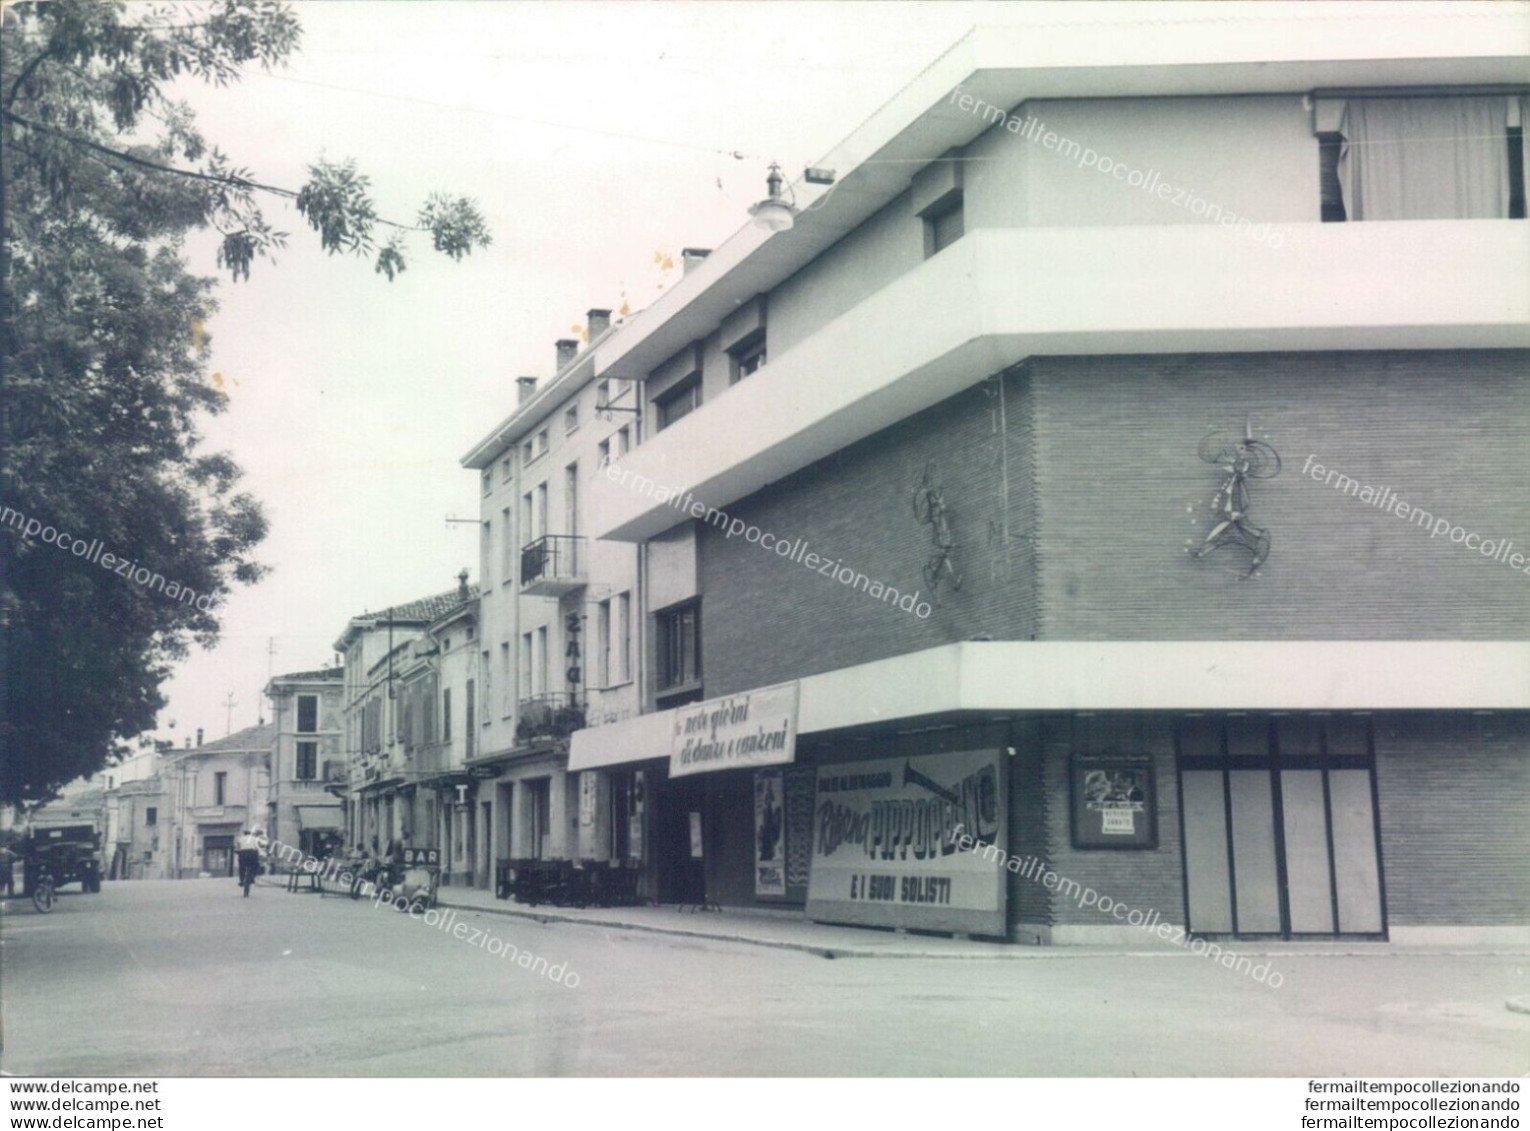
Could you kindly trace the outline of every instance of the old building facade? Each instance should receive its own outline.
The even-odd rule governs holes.
[[[605,468],[636,444],[644,409],[634,383],[594,378],[596,351],[612,334],[610,310],[591,310],[584,345],[573,339],[557,342],[555,375],[545,383],[520,377],[517,408],[464,458],[464,465],[479,472],[481,490],[482,684],[478,751],[469,763],[491,834],[484,844],[494,861],[560,861],[581,867],[630,868],[642,858],[641,779],[628,771],[573,774],[568,769],[568,736],[583,725],[635,717],[641,709],[638,552],[628,544],[599,542],[589,535],[588,499]]]

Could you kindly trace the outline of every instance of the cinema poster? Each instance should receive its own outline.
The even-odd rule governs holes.
[[[1157,847],[1157,812],[1152,759],[1150,755],[1074,755],[1071,769],[1071,794],[1073,847],[1080,849],[1152,849]]]
[[[817,772],[807,916],[817,921],[900,927],[1002,936],[1005,932],[1005,887],[1001,851],[1007,849],[1007,804],[1001,751],[981,750],[920,757],[877,760],[819,767]],[[997,849],[989,854],[959,850],[958,841],[964,832]]]
[[[755,893],[758,898],[781,899],[786,898],[784,780],[782,770],[756,771],[754,778],[755,836]]]

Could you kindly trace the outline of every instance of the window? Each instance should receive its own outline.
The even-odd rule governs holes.
[[[481,522],[480,538],[480,577],[484,580],[486,589],[491,580],[490,566],[492,545],[492,529],[490,521]]]
[[[483,702],[485,707],[484,716],[482,722],[484,726],[490,725],[492,716],[492,674],[490,668],[491,655],[489,651],[485,650],[481,652],[481,665],[480,669],[483,679]]]
[[[504,484],[510,482],[512,475],[512,458],[507,455],[501,461],[501,480]]]
[[[533,462],[536,456],[534,441],[528,440],[522,445],[522,462],[523,466],[528,465]]]
[[[547,452],[549,448],[549,435],[548,430],[544,428],[538,434],[536,438],[536,452],[537,456],[541,456]]]
[[[579,422],[579,413],[577,401],[565,410],[563,418],[563,423],[565,434],[570,433],[578,428]]]
[[[442,741],[448,743],[452,741],[452,724],[451,691],[449,688],[442,691]]]
[[[217,771],[214,775],[214,806],[223,806],[227,804],[226,798],[227,772]]]
[[[948,202],[924,216],[926,258],[931,257],[958,240],[964,233],[964,215],[962,195],[958,192],[951,194]]]
[[[577,536],[580,528],[579,515],[579,490],[578,467],[577,462],[566,466],[564,487],[565,503],[565,527],[563,533],[569,536]]]
[[[630,662],[631,646],[631,592],[624,592],[617,595],[613,612],[615,620],[614,681],[619,684],[627,682],[632,678]]]
[[[509,642],[502,642],[500,646],[500,672],[502,680],[502,714],[507,718],[512,714],[514,705],[510,650]]]
[[[657,429],[661,431],[677,422],[700,405],[700,383],[698,377],[692,376],[661,395],[655,402],[657,410]]]
[[[502,554],[501,575],[507,581],[513,578],[515,566],[514,556],[516,551],[512,522],[511,511],[509,507],[504,507],[502,511],[502,527],[501,550]]]
[[[548,532],[548,486],[545,481],[538,485],[535,491],[535,507],[533,532],[533,539],[545,536]]]
[[[610,464],[612,456],[611,453],[611,439],[601,440],[598,446],[599,455],[598,462],[598,467],[603,468]]]
[[[520,684],[522,697],[528,698],[533,694],[532,690],[533,636],[531,632],[527,632],[522,635],[520,653]]]
[[[766,363],[766,345],[764,331],[760,330],[750,335],[730,352],[731,373],[730,384],[735,383],[754,373]]]
[[[533,495],[530,491],[521,498],[520,535],[523,544],[528,544],[534,540],[533,533]]]
[[[157,807],[151,806],[145,808],[145,825],[149,827],[153,827],[157,825]]]
[[[297,742],[296,747],[296,754],[295,779],[299,781],[313,781],[317,776],[317,764],[318,744],[314,742]]]
[[[491,470],[486,468],[481,472],[481,486],[483,495],[488,496],[492,490],[492,474]]]
[[[692,603],[658,614],[656,618],[658,633],[658,678],[660,691],[699,682],[701,678],[700,633],[700,612],[698,603]]]
[[[610,380],[600,380],[596,386],[596,406],[597,412],[606,408],[610,402]]]
[[[1322,222],[1343,222],[1347,220],[1338,170],[1339,157],[1343,144],[1343,136],[1335,131],[1318,134],[1320,149],[1320,201]]]
[[[596,686],[604,688],[611,685],[611,623],[612,601],[600,601],[597,607],[596,672]]]
[[[1328,221],[1524,218],[1523,117],[1530,108],[1530,97],[1471,95],[1317,99],[1313,126],[1319,145],[1322,219]]]
[[[318,695],[298,695],[297,700],[297,732],[308,734],[317,732]]]
[[[548,691],[548,631],[545,626],[536,630],[534,642],[533,673],[532,672],[534,694],[542,694]]]
[[[630,451],[630,431],[629,426],[624,426],[617,431],[614,452],[615,458],[620,458]]]
[[[1508,219],[1525,219],[1527,215],[1526,184],[1526,167],[1524,146],[1523,125],[1508,129],[1509,179],[1509,206]],[[1530,104],[1530,98],[1525,101]]]
[[[471,679],[465,682],[465,738],[470,745],[472,738],[472,732],[475,720],[474,716],[476,707],[475,701],[476,681]]]

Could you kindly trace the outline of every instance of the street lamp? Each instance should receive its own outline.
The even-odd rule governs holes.
[[[768,197],[749,207],[749,212],[755,225],[770,231],[789,231],[794,225],[797,209],[781,196],[783,181],[779,165],[772,162],[767,179]]]

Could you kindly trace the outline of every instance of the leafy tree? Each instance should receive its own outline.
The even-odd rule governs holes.
[[[188,272],[182,240],[189,231],[212,228],[221,235],[216,261],[237,282],[288,239],[263,216],[258,201],[273,195],[291,200],[327,251],[371,256],[390,281],[407,266],[406,232],[427,231],[435,249],[457,260],[489,242],[488,229],[472,201],[431,195],[412,226],[381,219],[353,162],[317,162],[298,191],[263,184],[200,136],[191,110],[164,89],[184,75],[225,86],[247,66],[275,67],[298,48],[300,25],[287,7],[267,0],[224,0],[198,8],[133,6],[108,0],[50,0],[6,6],[0,36],[0,183],[4,202],[0,308],[0,506],[0,673],[0,803],[47,798],[64,782],[99,769],[128,739],[150,728],[165,700],[158,688],[193,645],[212,646],[220,629],[217,612],[237,584],[254,583],[266,570],[253,556],[268,527],[257,500],[237,489],[242,472],[231,455],[202,451],[198,420],[226,408],[226,396],[207,382],[208,322],[216,307],[213,281]],[[129,559],[128,575],[40,538],[27,519]]]

